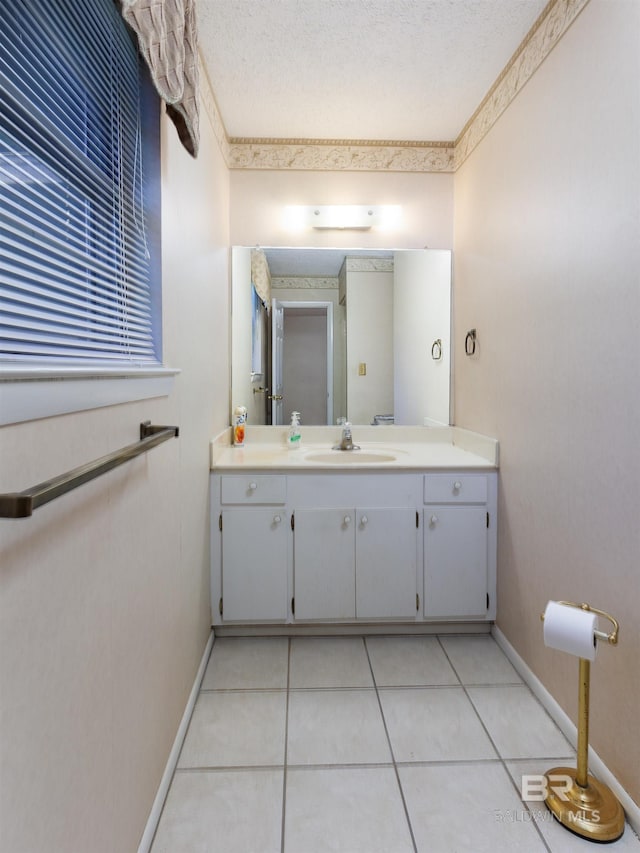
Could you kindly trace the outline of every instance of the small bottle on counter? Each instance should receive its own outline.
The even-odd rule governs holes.
[[[238,406],[234,409],[233,418],[233,446],[243,446],[245,439],[245,430],[247,418],[247,409],[243,406]]]
[[[301,444],[300,417],[300,413],[295,411],[291,415],[291,422],[287,436],[287,445],[288,449],[293,450],[299,448]]]

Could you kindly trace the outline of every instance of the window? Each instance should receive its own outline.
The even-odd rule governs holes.
[[[256,291],[255,287],[252,283],[251,288],[252,341],[252,356],[251,369],[252,377],[258,378],[264,377],[264,326],[266,322],[264,315],[264,310],[262,302]]]
[[[161,366],[160,209],[159,101],[135,46],[113,0],[4,0],[0,33],[0,373],[10,367],[76,367],[118,370]]]

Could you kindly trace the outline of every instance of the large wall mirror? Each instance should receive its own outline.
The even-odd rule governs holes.
[[[354,424],[442,425],[450,423],[451,257],[450,250],[398,250],[234,247],[232,251],[231,407],[246,405],[249,424],[289,424],[291,411],[300,411],[303,425],[334,424],[344,417]]]

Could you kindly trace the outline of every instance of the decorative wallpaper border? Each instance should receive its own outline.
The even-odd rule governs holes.
[[[208,84],[202,87],[201,97],[227,166],[231,169],[280,170],[416,172],[452,173],[456,171],[480,142],[546,58],[590,0],[550,0],[455,142],[432,142],[352,140],[276,139],[228,138],[209,80],[203,68],[201,77]]]
[[[347,256],[345,260],[346,266],[346,270],[350,272],[394,272],[394,262],[393,258],[351,258]]]
[[[338,289],[338,277],[272,277],[271,282],[272,286],[272,290],[281,289]]]
[[[354,171],[448,172],[453,170],[454,154],[453,143],[381,143],[369,141],[313,140],[244,140],[230,139],[228,166],[233,169],[307,170]]]
[[[545,8],[524,40],[464,128],[455,143],[454,156],[454,171],[459,167],[484,137],[550,53],[581,11],[590,0],[552,0]]]
[[[223,157],[227,166],[229,166],[229,141],[226,131],[204,63],[200,54],[200,102],[204,109],[209,119]]]

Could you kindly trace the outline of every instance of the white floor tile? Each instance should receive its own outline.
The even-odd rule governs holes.
[[[284,765],[284,755],[286,707],[286,691],[278,692],[200,693],[178,763],[179,768],[194,767],[224,767]]]
[[[281,853],[281,839],[283,790],[283,771],[257,771],[194,772],[177,773],[174,777],[154,841],[151,853],[210,853],[217,851],[228,853]]]
[[[396,690],[386,689],[380,690],[380,697],[395,759],[399,762],[465,760],[496,758],[496,753],[462,688],[444,687],[438,688]]]
[[[376,684],[380,686],[406,686],[455,685],[459,683],[457,676],[448,661],[436,637],[369,637],[366,642]]]
[[[591,853],[597,847],[594,843],[570,832],[554,819],[544,803],[539,801],[529,801],[528,805],[531,813],[551,852],[552,853]],[[522,791],[522,774],[543,774],[557,765],[554,761],[526,760],[528,761],[512,761],[505,763],[519,791]],[[627,825],[622,837],[614,842],[607,843],[603,849],[617,853],[640,853],[640,841],[633,831],[631,827]],[[576,767],[576,762],[575,758],[562,763],[569,767]]]
[[[265,639],[261,638],[222,638],[215,641],[202,683],[202,689],[257,689],[261,688],[282,689],[287,687],[288,655],[288,640],[284,638]]]
[[[288,739],[287,760],[289,765],[390,763],[391,755],[375,690],[305,691],[291,693],[289,703]]]
[[[522,803],[519,793],[522,773],[541,773],[557,765],[575,766],[575,752],[490,637],[418,637],[324,638],[217,639],[155,838],[151,853],[266,853],[298,853],[403,853],[414,850],[425,853],[589,853],[594,844],[568,832],[554,820],[542,802]],[[621,839],[607,847],[627,853],[640,853],[640,843],[629,826]],[[507,761],[508,774],[496,751]]]
[[[463,684],[487,684],[522,683],[521,679],[511,663],[492,637],[441,637],[441,643]]]
[[[517,814],[526,811],[515,792],[508,775],[500,763],[475,763],[477,764],[400,767],[399,774],[416,842],[419,853],[537,853],[544,853],[545,847],[532,821],[516,820]]]
[[[572,748],[561,732],[527,687],[523,685],[510,687],[469,687],[468,693],[501,756],[505,758],[524,758],[533,757],[566,756],[571,754]]]
[[[394,770],[390,768],[337,769],[290,769],[287,774],[284,853],[378,853],[411,853],[413,846]]]
[[[373,681],[363,639],[359,638],[317,639],[297,639],[292,640],[290,668],[290,688],[321,687],[373,687]]]

